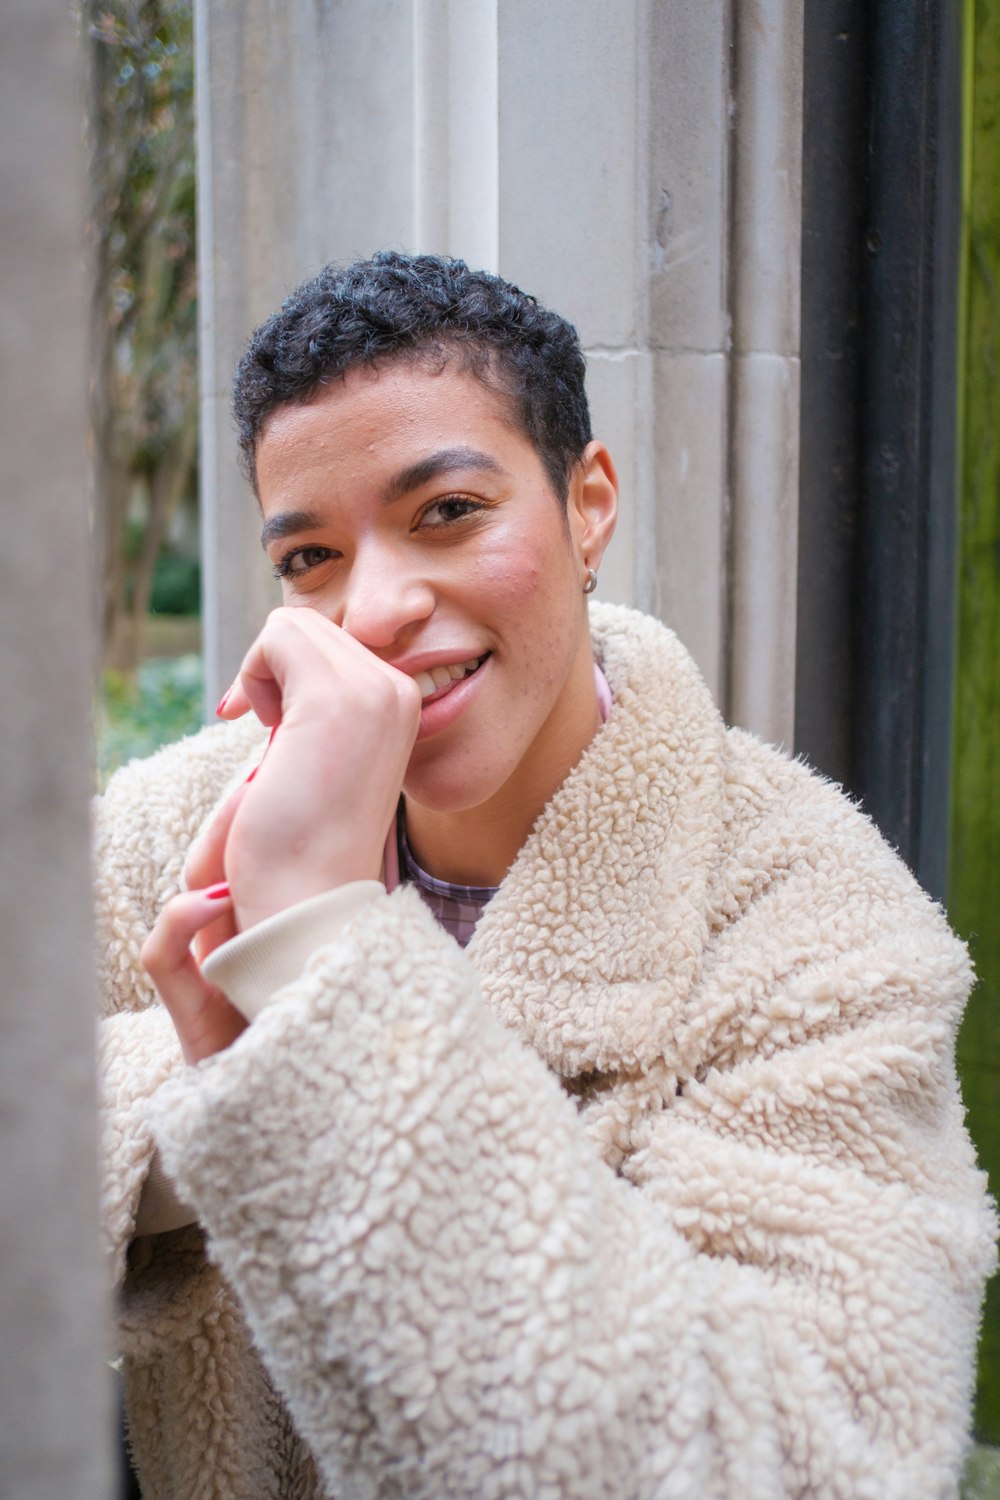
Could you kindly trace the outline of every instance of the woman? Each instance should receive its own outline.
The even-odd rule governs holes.
[[[251,340],[234,384],[242,454],[263,515],[263,541],[284,593],[219,709],[228,722],[121,774],[105,797],[100,836],[107,991],[108,1218],[120,1275],[131,1435],[147,1498],[186,1496],[939,1496],[954,1491],[961,1463],[980,1299],[993,1259],[993,1219],[962,1123],[951,1052],[970,973],[963,949],[870,824],[832,788],[749,735],[725,729],[691,661],[664,627],[629,610],[586,607],[616,520],[617,486],[608,451],[591,437],[576,333],[513,287],[451,261],[384,255],[305,284]]]

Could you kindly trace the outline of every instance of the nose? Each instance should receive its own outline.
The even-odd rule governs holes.
[[[352,561],[340,610],[336,622],[352,637],[373,650],[389,648],[411,626],[429,618],[435,607],[435,595],[430,583],[413,565],[413,560],[397,554],[393,549],[373,545],[358,549]]]

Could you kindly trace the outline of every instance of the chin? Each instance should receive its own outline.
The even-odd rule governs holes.
[[[402,788],[407,799],[431,811],[447,814],[455,814],[469,811],[486,803],[500,790],[507,780],[507,774],[499,770],[485,774],[482,766],[470,767],[467,776],[446,764],[409,769]]]

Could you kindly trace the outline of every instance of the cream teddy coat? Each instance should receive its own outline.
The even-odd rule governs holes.
[[[160,906],[177,890],[185,850],[224,791],[260,756],[259,729],[217,727],[118,774],[103,801],[98,828],[100,924],[105,986],[106,1196],[110,1251],[119,1280],[130,1429],[146,1500],[288,1497],[584,1497],[769,1500],[795,1496],[916,1500],[954,1495],[963,1454],[981,1293],[994,1259],[994,1218],[965,1133],[952,1048],[971,973],[963,947],[874,828],[835,788],[745,733],[726,730],[688,656],[664,626],[628,610],[594,607],[595,648],[615,695],[610,718],[540,818],[464,953],[437,925],[412,889],[379,894],[283,975],[244,1035],[226,1052],[188,1069],[138,962],[139,948]],[[155,1146],[201,1226],[132,1241],[135,1209]]]

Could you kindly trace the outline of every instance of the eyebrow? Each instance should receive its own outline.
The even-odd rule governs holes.
[[[382,501],[388,505],[446,474],[464,470],[503,475],[507,472],[497,460],[487,453],[468,447],[455,447],[440,450],[406,467],[390,477],[383,490]],[[320,528],[323,520],[316,512],[304,509],[294,509],[276,514],[265,523],[261,535],[261,545],[265,548],[272,542],[301,532]]]
[[[440,450],[401,470],[388,481],[383,492],[383,502],[389,504],[445,474],[463,470],[501,474],[506,473],[501,464],[490,455],[479,450],[462,446]]]
[[[289,510],[275,515],[266,522],[262,530],[260,539],[262,548],[266,548],[271,542],[308,530],[319,529],[322,520],[315,512],[307,510]]]

